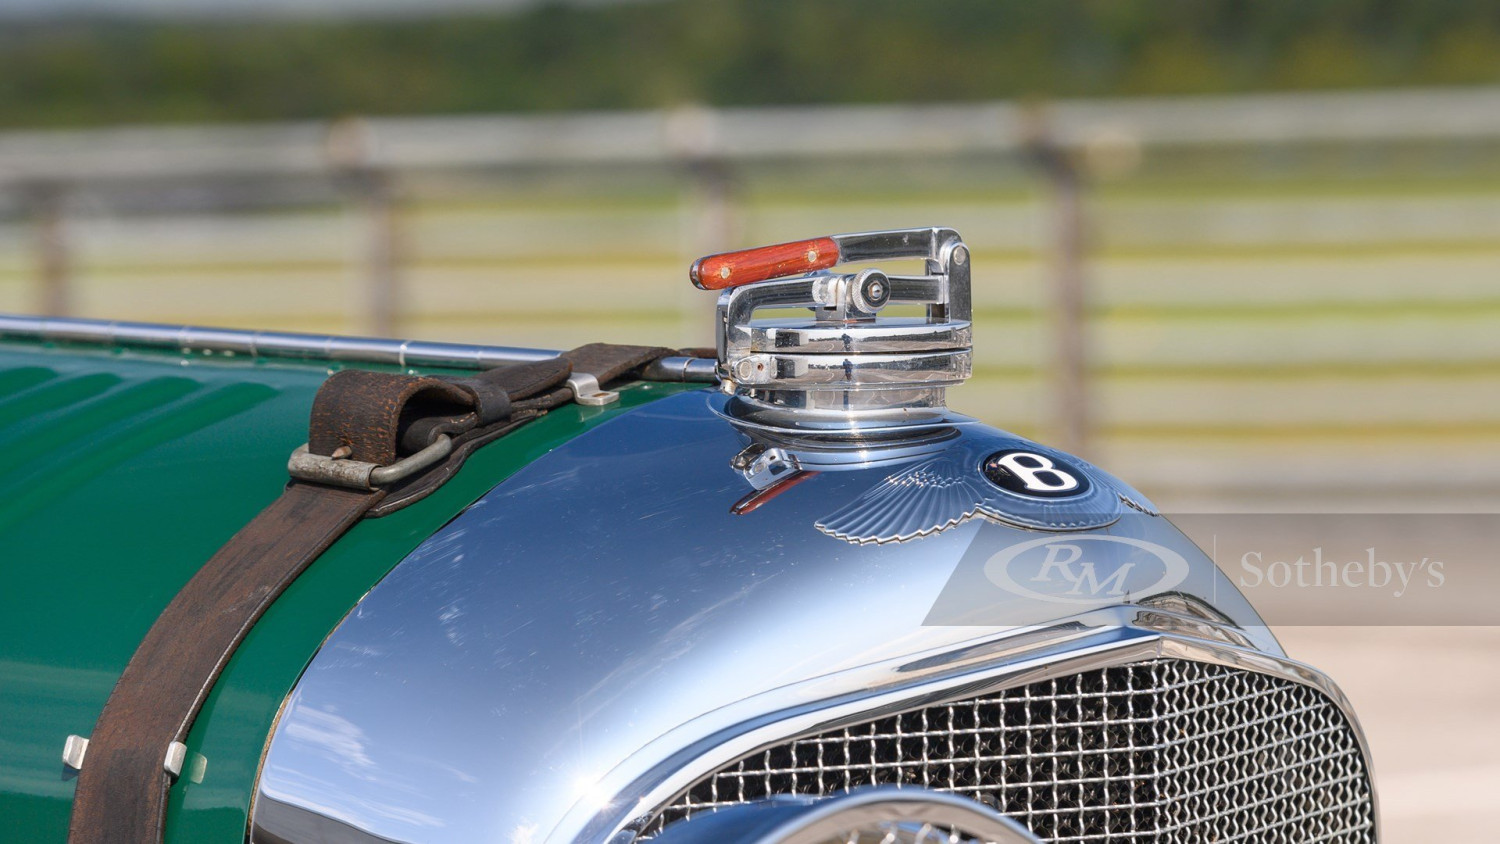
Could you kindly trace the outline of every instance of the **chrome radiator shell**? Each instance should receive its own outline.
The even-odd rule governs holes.
[[[749,753],[795,737],[996,688],[1076,673],[1084,666],[1182,657],[1287,677],[1343,700],[1319,674],[1284,659],[1279,647],[1233,583],[1165,519],[1135,510],[1097,532],[1141,537],[1180,553],[1186,569],[1173,590],[1215,608],[1224,625],[1127,605],[1067,606],[1015,597],[996,603],[994,616],[961,621],[931,616],[973,550],[987,543],[1028,542],[1043,534],[978,516],[911,541],[855,545],[818,530],[817,521],[889,478],[897,465],[830,466],[750,512],[732,509],[751,488],[732,464],[749,439],[723,416],[723,395],[696,391],[671,397],[620,416],[545,455],[504,482],[426,542],[367,595],[328,640],[288,699],[264,759],[254,811],[252,841],[429,842],[618,842],[702,778]],[[1007,436],[980,424],[961,424],[939,448],[972,449]]]
[[[781,795],[833,795],[862,787],[899,785],[972,797],[1019,821],[1042,841],[1072,844],[1118,841],[1158,842],[1237,841],[1334,842],[1365,844],[1375,841],[1375,804],[1363,740],[1342,698],[1328,682],[1309,684],[1299,672],[1268,673],[1201,659],[1213,655],[1184,641],[1161,651],[1180,655],[1114,663],[1019,685],[1009,683],[971,696],[815,732],[759,750],[697,782],[643,825],[643,837],[704,812]]]

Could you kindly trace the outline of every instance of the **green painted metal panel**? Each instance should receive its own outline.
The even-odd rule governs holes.
[[[88,734],[114,682],[157,614],[205,559],[277,494],[285,480],[285,458],[304,438],[312,395],[330,370],[326,366],[0,344],[0,593],[0,841],[64,841],[74,780],[59,756],[67,734]],[[276,603],[233,658],[189,738],[189,763],[172,793],[168,842],[243,841],[256,767],[280,704],[321,642],[364,593],[421,541],[496,483],[546,451],[625,410],[686,388],[682,385],[637,384],[622,391],[622,402],[608,408],[564,407],[480,451],[450,483],[427,499],[394,515],[358,524]]]

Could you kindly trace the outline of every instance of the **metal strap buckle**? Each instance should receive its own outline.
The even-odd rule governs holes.
[[[288,473],[295,479],[355,489],[370,490],[396,482],[428,467],[447,457],[453,450],[452,438],[441,433],[431,445],[388,466],[343,458],[309,453],[308,444],[304,443],[293,452],[288,462]]]

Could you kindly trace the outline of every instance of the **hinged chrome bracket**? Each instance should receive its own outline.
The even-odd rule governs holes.
[[[604,406],[619,401],[619,392],[602,389],[596,377],[588,373],[574,372],[565,382],[567,387],[573,392],[574,400],[578,404],[588,406]]]
[[[796,456],[781,448],[767,447],[761,443],[753,443],[734,457],[731,462],[731,466],[742,474],[755,490],[762,490],[770,487],[785,478],[801,471],[801,466]]]

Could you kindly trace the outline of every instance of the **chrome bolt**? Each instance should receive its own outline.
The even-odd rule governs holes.
[[[867,269],[862,271],[855,277],[850,297],[852,306],[859,311],[872,314],[881,310],[889,300],[890,290],[888,277],[878,269]]]

